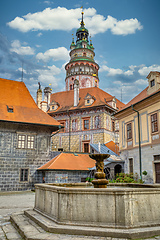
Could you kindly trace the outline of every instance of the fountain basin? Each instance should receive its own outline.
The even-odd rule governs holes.
[[[160,188],[149,188],[151,187],[143,188],[129,188],[131,187],[123,188],[85,188],[87,184],[81,184],[81,188],[75,184],[73,188],[69,185],[67,188],[67,184],[46,184],[38,184],[35,186],[36,190],[35,205],[34,210],[46,216],[59,224],[83,226],[88,226],[104,228],[126,229],[160,226]]]

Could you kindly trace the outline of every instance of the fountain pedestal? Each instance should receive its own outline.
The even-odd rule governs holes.
[[[104,167],[104,159],[108,158],[111,155],[107,154],[90,154],[92,155],[88,155],[93,159],[96,160],[96,170],[95,177],[96,179],[91,182],[94,184],[94,188],[107,188],[107,185],[109,181],[105,178]]]

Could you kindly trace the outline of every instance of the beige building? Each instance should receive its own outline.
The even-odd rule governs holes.
[[[119,121],[119,132],[120,142],[119,146],[121,154],[121,158],[125,160],[125,172],[132,172],[137,173],[140,177],[140,172],[147,171],[147,175],[145,177],[142,173],[142,179],[148,182],[160,183],[160,72],[150,72],[148,76],[148,87],[145,89],[138,95],[129,102],[123,109],[118,112],[115,116]],[[139,120],[139,129],[138,126],[138,118]],[[139,139],[139,133],[140,135],[140,142]],[[139,160],[141,155],[141,161]]]

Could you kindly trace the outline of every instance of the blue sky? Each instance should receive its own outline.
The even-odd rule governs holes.
[[[23,80],[31,93],[34,99],[36,99],[36,91],[38,87],[38,82],[41,82],[42,88],[51,85],[54,92],[65,90],[65,73],[64,66],[69,60],[69,52],[73,33],[75,37],[76,30],[79,26],[81,18],[81,11],[80,7],[83,6],[85,27],[89,30],[95,50],[95,60],[100,66],[99,74],[100,82],[100,88],[106,91],[121,100],[121,92],[122,94],[122,101],[126,103],[146,87],[148,83],[146,77],[150,71],[160,71],[160,46],[159,42],[160,36],[159,26],[160,22],[160,13],[159,15],[160,4],[160,0],[97,0],[80,1],[66,0],[29,0],[25,1],[19,0],[0,0],[0,77],[13,80],[21,81],[22,75],[22,62],[24,71],[23,76]]]

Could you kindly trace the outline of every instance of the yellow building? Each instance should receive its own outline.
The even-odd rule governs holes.
[[[118,112],[115,116],[119,121],[119,135],[120,141],[119,146],[121,154],[121,158],[125,160],[125,173],[131,172],[136,173],[143,178],[146,182],[160,183],[160,72],[150,72],[148,76],[148,87],[145,89],[128,103],[123,109]],[[140,174],[146,171],[147,175]],[[139,128],[138,125],[138,118],[139,120]]]

